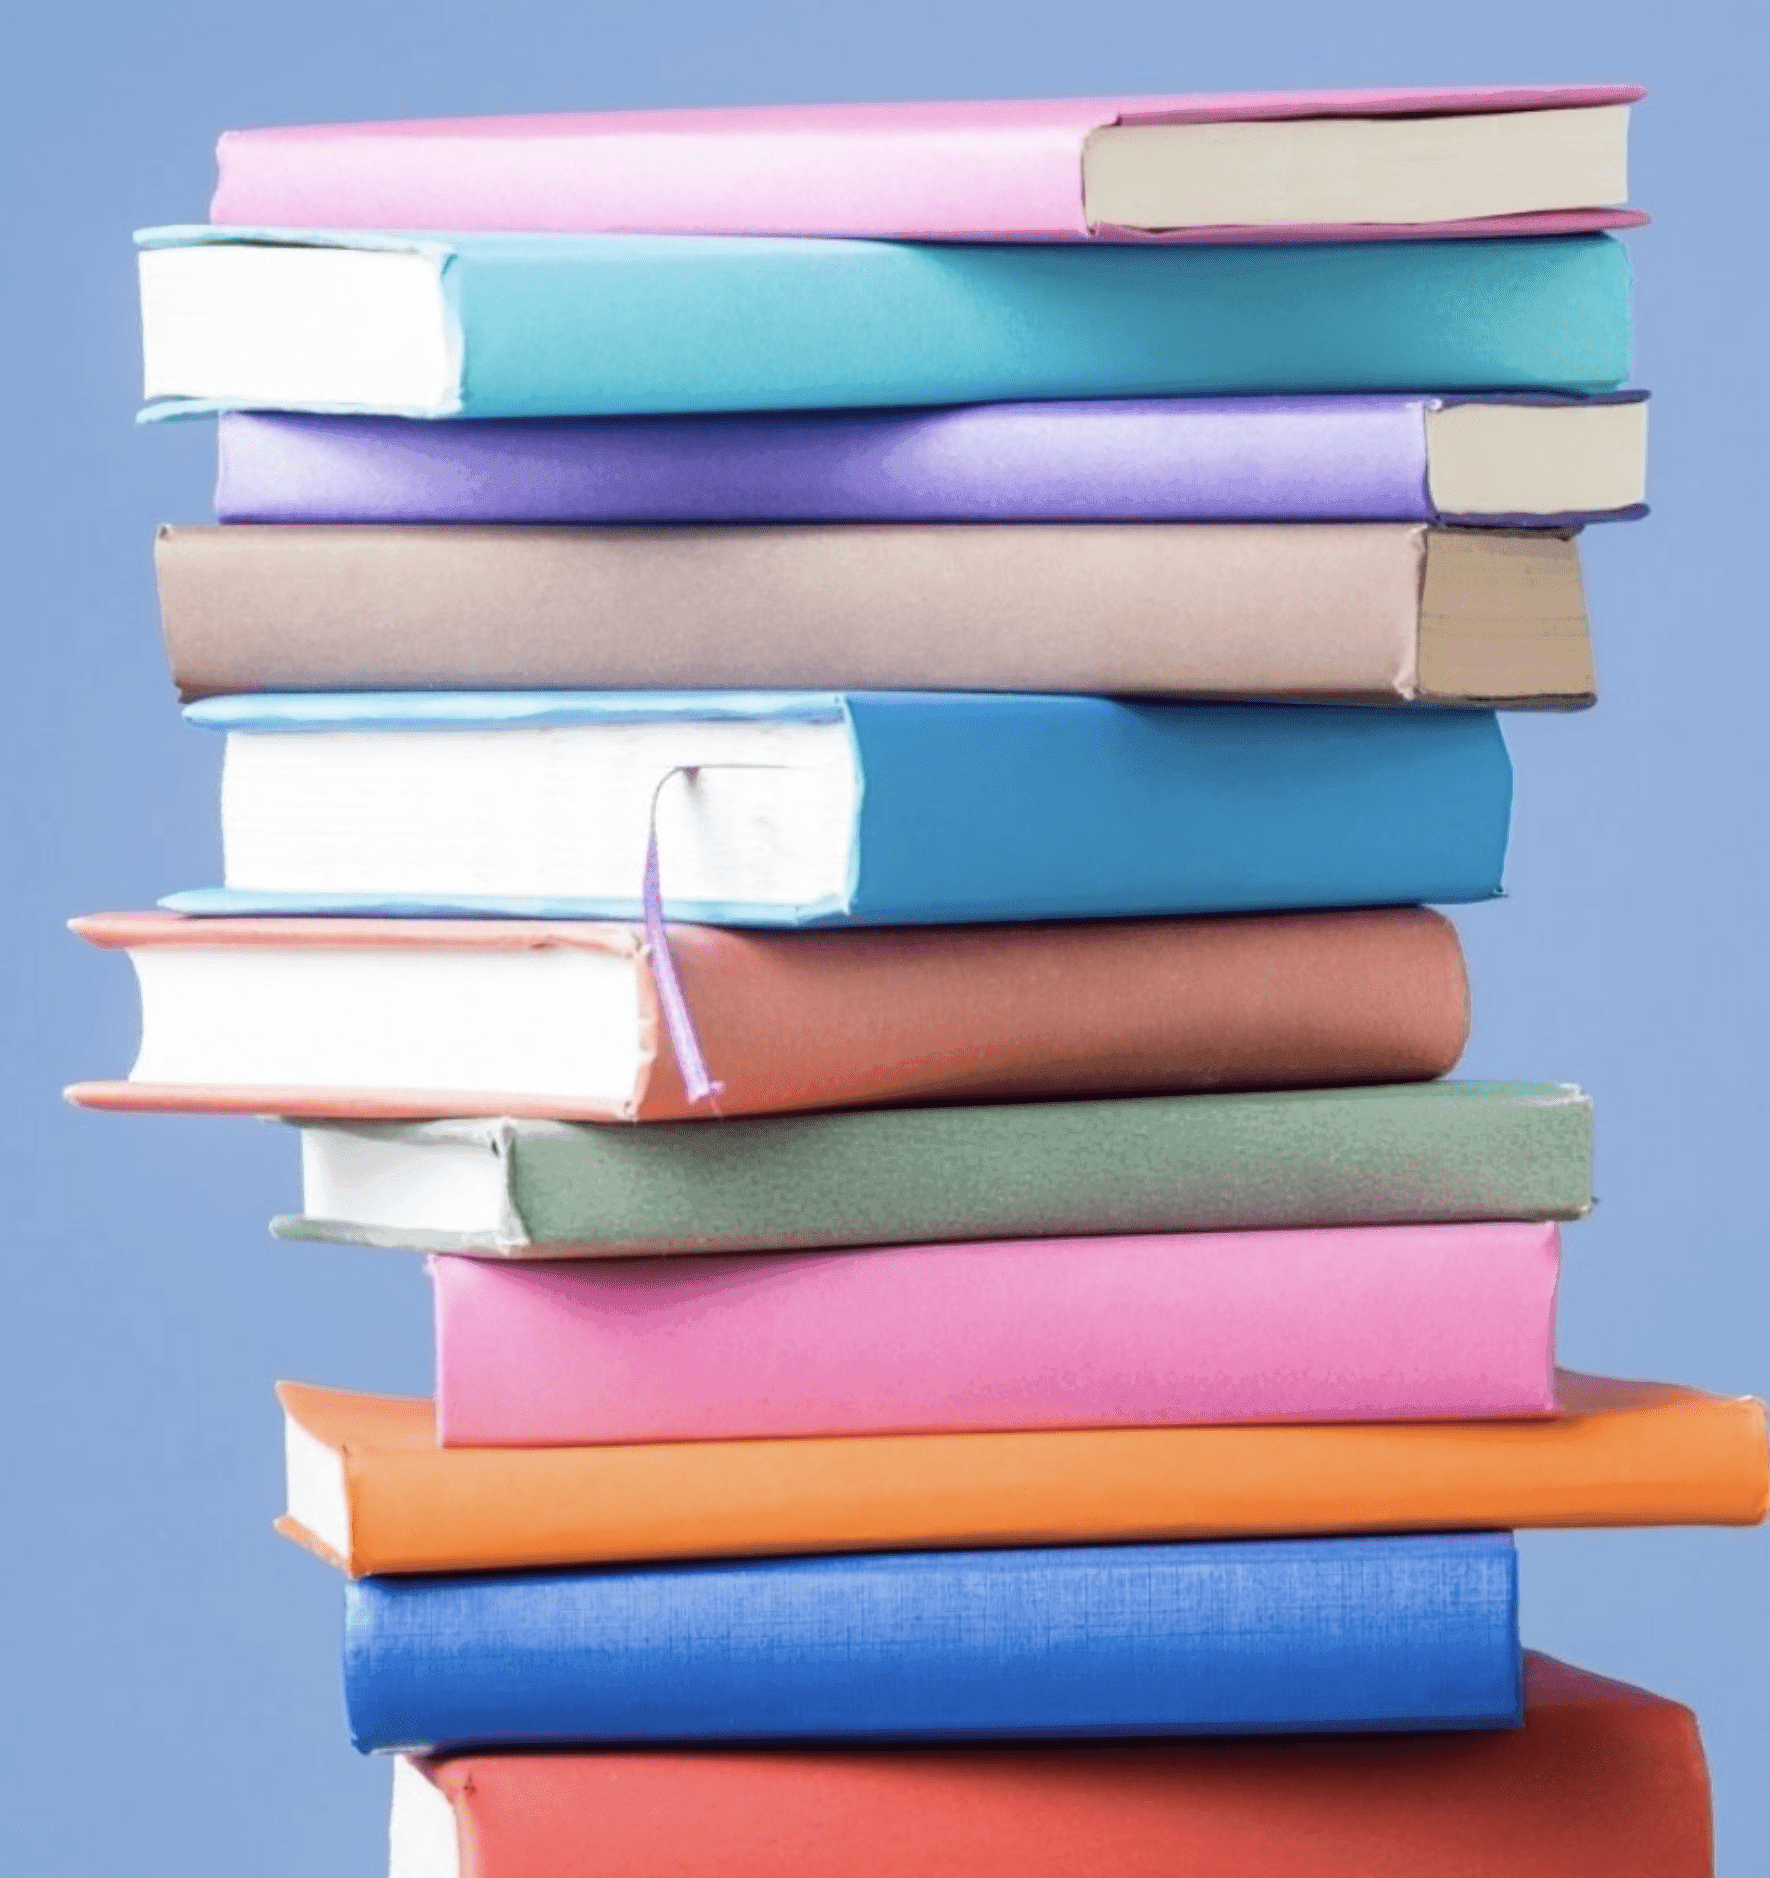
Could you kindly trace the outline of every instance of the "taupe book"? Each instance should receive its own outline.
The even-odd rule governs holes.
[[[807,525],[626,527],[236,525],[162,528],[157,555],[164,626],[174,677],[184,698],[271,691],[457,689],[968,690],[1572,708],[1593,702],[1595,682],[1576,542],[1570,533],[1364,524]]]

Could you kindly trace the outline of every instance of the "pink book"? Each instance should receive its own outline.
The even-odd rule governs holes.
[[[1545,1415],[1554,1412],[1554,1310],[1560,1242],[1552,1224],[1493,1223],[893,1246],[884,1249],[520,1266],[453,1256],[435,1256],[438,1427],[443,1446],[587,1445],[743,1438],[1243,1423],[1432,1420]]]
[[[1635,225],[1646,218],[1626,209],[1626,108],[1644,94],[1634,85],[1583,85],[1298,92],[1013,101],[728,108],[315,126],[230,132],[220,140],[212,220],[219,224],[339,229],[813,235],[985,241],[1182,240],[1231,242],[1563,233]]]

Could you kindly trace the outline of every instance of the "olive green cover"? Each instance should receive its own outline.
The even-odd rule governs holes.
[[[393,1228],[296,1215],[273,1223],[279,1236],[528,1258],[802,1248],[954,1240],[1395,1223],[1579,1218],[1591,1207],[1590,1100],[1568,1084],[1437,1082],[1347,1089],[878,1110],[625,1127],[508,1121],[336,1125],[407,1160],[435,1147],[473,1145],[501,1163],[505,1204],[500,1226],[464,1231],[439,1217],[434,1229]],[[402,1185],[422,1191],[422,1159],[401,1167]]]

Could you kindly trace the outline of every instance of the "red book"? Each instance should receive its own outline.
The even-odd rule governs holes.
[[[1679,1704],[1534,1654],[1526,1657],[1527,1721],[1521,1731],[1450,1735],[1137,1742],[928,1749],[595,1752],[489,1755],[397,1764],[390,1878],[782,1878],[839,1873],[845,1878],[1712,1878],[1709,1781],[1694,1716]]]

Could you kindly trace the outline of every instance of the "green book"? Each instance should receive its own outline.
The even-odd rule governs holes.
[[[1591,1208],[1590,1099],[1569,1084],[1436,1082],[1351,1089],[873,1110],[623,1127],[504,1120],[303,1126],[304,1213],[273,1222],[279,1236],[521,1258],[727,1252],[943,1241],[1371,1224],[1579,1218]]]

